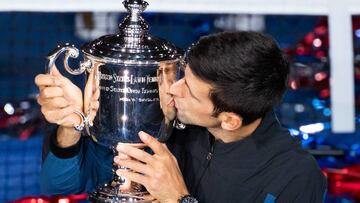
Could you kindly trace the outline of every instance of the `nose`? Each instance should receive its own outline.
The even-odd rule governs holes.
[[[180,98],[184,97],[184,90],[185,80],[183,79],[181,79],[171,85],[170,88],[170,94],[171,94],[175,97],[180,97]]]

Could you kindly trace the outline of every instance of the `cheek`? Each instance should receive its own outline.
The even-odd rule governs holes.
[[[210,103],[210,105],[202,104],[196,101],[192,101],[194,102],[190,102],[186,103],[186,109],[188,109],[187,113],[190,114],[191,114],[196,118],[203,119],[207,119],[211,117],[212,117],[212,107]]]
[[[215,118],[211,116],[211,114],[206,113],[202,112],[196,115],[188,116],[190,119],[192,124],[208,128],[212,128],[217,127],[221,124],[218,119]]]
[[[213,105],[210,100],[205,102],[204,102],[200,104],[197,105],[199,105],[198,108],[201,109],[202,114],[210,117],[213,115],[213,111],[214,109]]]

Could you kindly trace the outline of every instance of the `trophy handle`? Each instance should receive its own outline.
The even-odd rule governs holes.
[[[90,70],[92,65],[91,61],[88,59],[84,61],[80,62],[80,64],[79,68],[75,69],[71,68],[68,63],[69,58],[77,58],[79,55],[79,49],[77,49],[74,45],[67,43],[66,44],[62,44],[57,46],[53,51],[48,54],[47,59],[46,69],[46,73],[51,74],[53,68],[58,57],[65,51],[65,55],[63,63],[65,68],[67,72],[73,75],[79,75],[85,72],[86,69]],[[79,131],[82,131],[87,124],[89,123],[89,119],[83,112],[76,110],[73,112],[75,113],[80,117],[81,121],[79,125],[75,125],[74,128]]]

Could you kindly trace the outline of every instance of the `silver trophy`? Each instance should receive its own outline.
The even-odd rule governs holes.
[[[81,117],[81,123],[75,126],[76,130],[81,130],[86,135],[91,136],[94,141],[100,144],[113,149],[119,143],[132,145],[140,147],[144,147],[138,136],[138,131],[145,131],[163,142],[170,136],[173,127],[184,129],[184,125],[176,120],[176,109],[168,105],[172,100],[171,95],[167,94],[169,88],[179,76],[181,63],[181,51],[172,44],[162,39],[150,36],[148,32],[149,27],[141,16],[148,3],[141,0],[127,0],[123,3],[129,14],[119,26],[119,33],[103,36],[85,45],[81,49],[84,59],[80,64],[79,68],[74,69],[68,66],[68,58],[78,58],[79,50],[72,45],[67,44],[58,46],[48,57],[47,72],[50,73],[59,55],[65,51],[64,66],[69,73],[76,75],[87,73],[87,80],[84,92],[84,110],[75,112]],[[114,174],[114,179],[109,183],[99,187],[96,191],[89,195],[89,199],[94,202],[148,202],[153,200],[143,186],[125,179]]]

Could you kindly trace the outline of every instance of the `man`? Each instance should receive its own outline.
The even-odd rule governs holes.
[[[139,135],[143,142],[153,150],[153,154],[125,145],[119,145],[117,149],[121,155],[114,158],[115,163],[133,170],[118,170],[117,174],[144,185],[151,194],[161,202],[309,202],[322,202],[326,189],[326,181],[312,156],[302,150],[298,142],[290,136],[287,130],[282,128],[273,113],[273,109],[281,100],[286,89],[289,66],[275,42],[268,36],[254,32],[237,32],[233,33],[221,33],[201,38],[188,52],[184,78],[171,85],[166,92],[174,98],[167,107],[177,109],[177,118],[188,126],[185,131],[175,131],[165,146],[146,133],[140,131]],[[90,184],[81,178],[75,177],[76,183],[66,187],[79,190]],[[57,144],[53,141],[52,153],[62,148],[60,137],[67,135],[58,129]],[[74,167],[83,170],[94,165],[73,161],[69,161]],[[84,151],[78,150],[69,158],[86,160]],[[82,148],[87,147],[86,153],[96,149],[89,141],[82,141]],[[51,177],[70,177],[69,172],[62,170]],[[105,173],[105,168],[85,175],[100,176],[95,173]],[[49,160],[45,160],[44,168],[53,166]],[[40,104],[49,98],[40,96]],[[64,120],[64,116],[58,117],[59,125]],[[72,140],[71,144],[77,146],[79,142]],[[59,157],[52,156],[53,160],[59,161]],[[81,173],[75,172],[77,176],[85,176]],[[51,190],[58,191],[53,185]],[[100,155],[106,157],[106,152]]]

